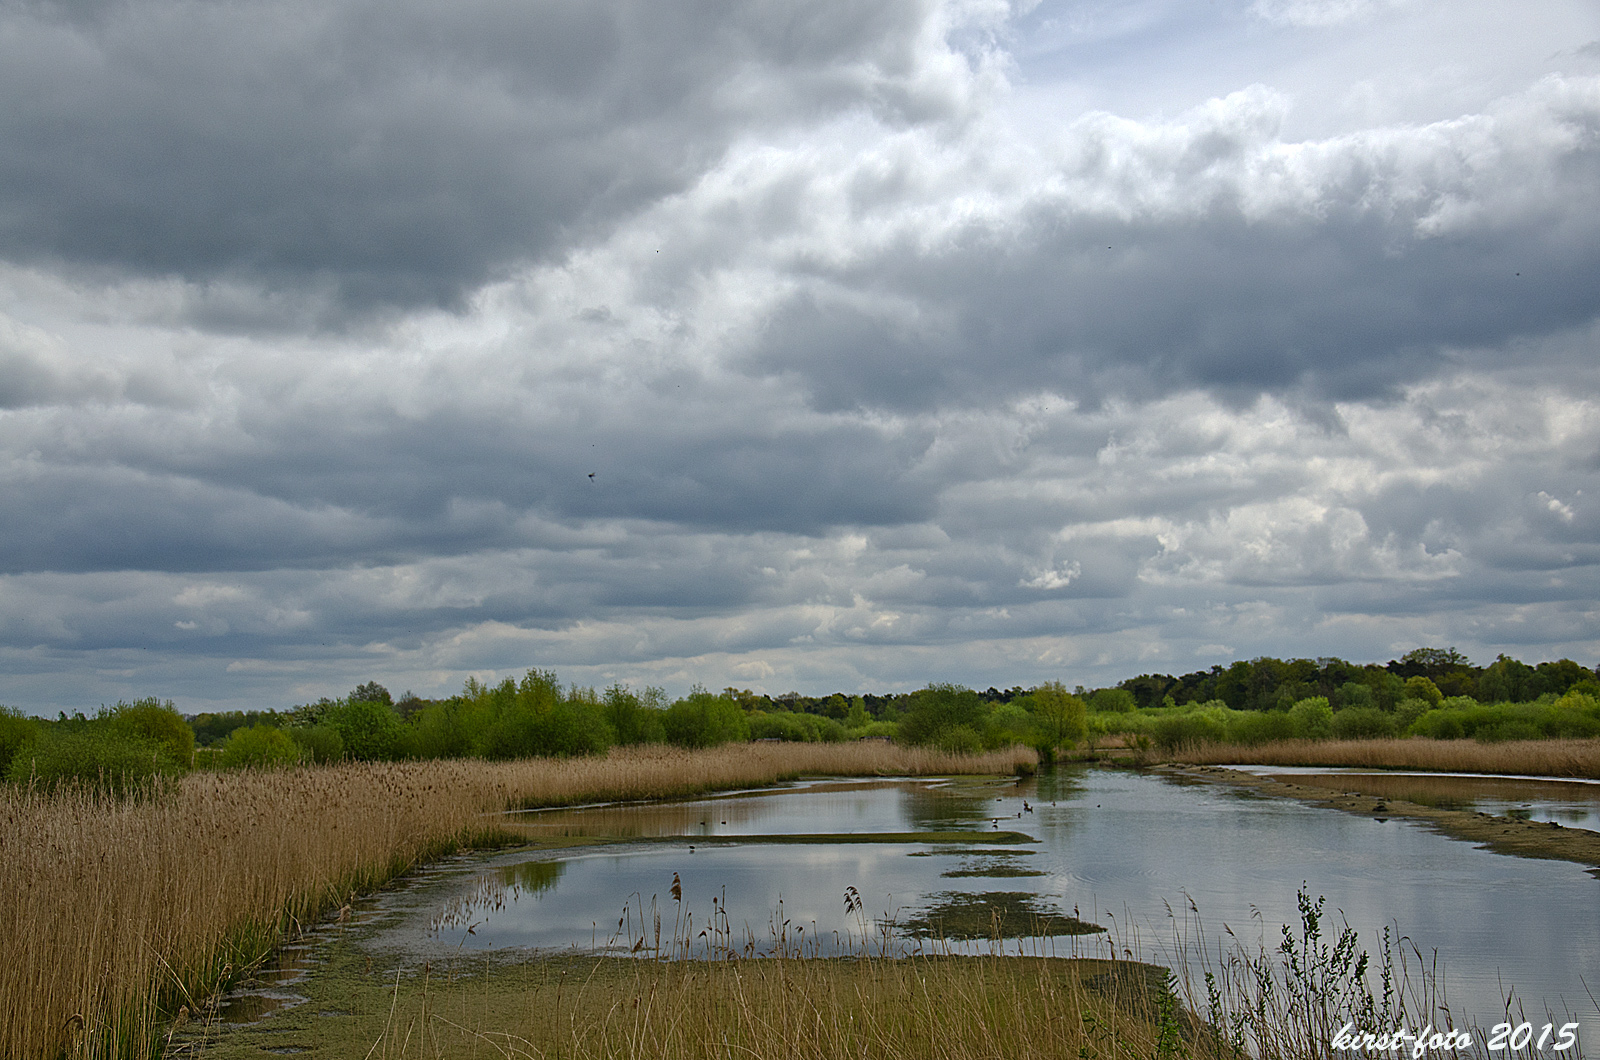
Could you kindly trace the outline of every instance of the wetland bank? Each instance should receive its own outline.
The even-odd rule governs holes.
[[[574,807],[514,816],[528,847],[450,859],[391,888],[325,932],[326,954],[291,1008],[207,1040],[208,1056],[259,1055],[262,1048],[340,1055],[332,1042],[392,1056],[491,1045],[538,1054],[697,1055],[706,1034],[729,1032],[761,1056],[760,1033],[808,1034],[812,1048],[780,1055],[824,1055],[899,1035],[947,1042],[946,1055],[1159,1054],[1161,1034],[1184,1023],[1160,1005],[1158,965],[1203,975],[1196,943],[1222,933],[1275,946],[1280,925],[1298,922],[1300,894],[1325,895],[1330,928],[1341,912],[1371,949],[1387,926],[1417,940],[1441,966],[1455,1023],[1489,1023],[1504,1013],[1503,983],[1530,1019],[1572,1011],[1587,1042],[1600,1030],[1583,984],[1600,978],[1600,943],[1592,915],[1598,882],[1575,864],[1504,857],[1397,818],[1333,812],[1240,783],[1067,766],[1020,781],[1012,777],[794,782],[784,787],[657,804]],[[958,1032],[955,1009],[1039,1028],[1040,1011],[1073,1024],[1069,1035],[975,1040]],[[725,958],[683,966],[636,959],[662,952],[661,936],[699,957]],[[1073,961],[1139,956],[1147,965],[1077,964]],[[1096,1046],[1089,1029],[1116,1026]],[[779,952],[790,960],[748,961]]]

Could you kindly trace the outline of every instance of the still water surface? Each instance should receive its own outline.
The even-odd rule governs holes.
[[[1549,822],[1600,832],[1600,781],[1583,778],[1550,779],[1540,777],[1339,768],[1242,765],[1229,767],[1263,775],[1293,776],[1298,783],[1313,784],[1337,791],[1355,791],[1389,799],[1400,799],[1440,808],[1465,810],[1540,822]]]
[[[680,803],[578,808],[527,815],[547,835],[630,837],[631,843],[566,852],[505,855],[432,876],[411,888],[411,915],[388,930],[384,942],[423,954],[502,948],[627,950],[642,938],[653,946],[653,908],[663,914],[663,936],[721,938],[734,948],[769,945],[775,934],[821,952],[883,943],[888,931],[898,952],[937,944],[915,926],[989,895],[1004,913],[1003,934],[1026,933],[1040,914],[1079,915],[1107,932],[1008,940],[1007,952],[1104,954],[1110,948],[1171,964],[1174,928],[1215,948],[1225,925],[1240,939],[1275,947],[1283,924],[1298,925],[1297,891],[1325,897],[1335,930],[1342,914],[1373,950],[1386,926],[1413,940],[1430,959],[1436,950],[1457,1025],[1497,1020],[1508,988],[1531,1021],[1571,1012],[1589,1053],[1600,1038],[1600,923],[1600,880],[1573,863],[1503,857],[1436,834],[1412,822],[1359,817],[1212,783],[1117,771],[1064,769],[1024,782],[971,780],[822,781]],[[971,843],[782,841],[781,836],[970,831]],[[1035,843],[989,843],[1001,831],[1025,832]],[[955,941],[951,948],[986,951],[996,943]],[[859,911],[845,909],[846,888],[861,895]],[[676,873],[683,901],[668,894]]]

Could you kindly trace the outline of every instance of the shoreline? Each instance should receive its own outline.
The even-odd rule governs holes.
[[[1475,811],[1443,809],[1397,799],[1387,799],[1369,795],[1351,795],[1316,785],[1294,783],[1291,776],[1263,776],[1236,769],[1210,765],[1167,764],[1149,767],[1155,773],[1249,788],[1271,796],[1295,799],[1305,803],[1377,819],[1400,818],[1422,822],[1437,833],[1503,855],[1568,861],[1585,866],[1589,873],[1600,880],[1600,833],[1551,823],[1533,822]]]

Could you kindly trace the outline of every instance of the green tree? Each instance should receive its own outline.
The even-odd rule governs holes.
[[[380,703],[386,706],[393,706],[393,701],[391,695],[387,688],[375,681],[370,681],[360,685],[349,694],[348,702],[367,702]]]
[[[138,797],[152,792],[160,778],[177,776],[181,770],[162,742],[138,736],[115,734],[107,724],[96,724],[82,728],[56,727],[14,754],[6,778],[17,784],[35,784],[46,793],[74,783],[119,797]]]
[[[289,734],[273,726],[259,724],[245,728],[235,729],[224,744],[221,758],[223,766],[230,768],[278,768],[293,765],[301,760],[301,748]]]
[[[39,722],[12,708],[0,707],[0,777],[4,777],[11,762],[16,755],[39,738],[41,727]]]
[[[1044,761],[1052,761],[1057,751],[1064,748],[1070,749],[1086,736],[1087,707],[1082,699],[1074,694],[1067,692],[1062,682],[1053,681],[1037,687],[1031,695],[1034,736],[1034,746]]]
[[[364,761],[393,760],[400,751],[403,732],[401,720],[387,704],[374,700],[352,700],[336,706],[324,714],[324,722],[339,733],[345,755],[353,759]]]
[[[605,690],[603,697],[603,713],[614,733],[617,743],[627,746],[663,742],[666,737],[660,710],[645,705],[635,693],[620,684],[615,684]]]
[[[703,686],[695,685],[688,697],[675,701],[663,714],[662,721],[667,740],[675,745],[691,748],[702,748],[716,746],[729,742],[749,740],[750,727],[744,711],[730,698],[711,694]]]
[[[1478,680],[1479,697],[1485,703],[1508,702],[1525,702],[1538,697],[1534,690],[1540,682],[1538,674],[1534,668],[1500,653],[1495,662],[1485,668]]]
[[[1406,698],[1414,698],[1424,700],[1436,707],[1444,698],[1443,694],[1431,679],[1425,676],[1417,675],[1406,679],[1404,685],[1404,694]]]
[[[932,684],[903,698],[899,735],[902,742],[914,745],[935,746],[951,752],[969,752],[981,749],[986,712],[985,705],[975,691],[958,684]]]
[[[1332,723],[1332,734],[1339,739],[1362,739],[1390,737],[1396,735],[1397,727],[1394,717],[1375,708],[1357,707],[1343,710],[1334,715]]]
[[[1088,702],[1091,709],[1098,713],[1110,712],[1121,713],[1131,712],[1137,707],[1133,694],[1122,688],[1107,688],[1095,691],[1090,696]]]
[[[1331,734],[1334,714],[1326,697],[1310,697],[1299,701],[1292,706],[1288,713],[1295,735],[1309,739],[1324,739]],[[1357,686],[1365,692],[1365,686]]]
[[[101,715],[110,731],[124,738],[149,741],[161,746],[172,763],[180,769],[187,769],[192,762],[195,743],[194,731],[170,701],[163,702],[151,696],[130,704],[119,701],[116,706]]]

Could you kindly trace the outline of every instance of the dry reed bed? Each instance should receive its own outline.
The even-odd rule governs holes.
[[[618,751],[604,758],[489,763],[466,761],[347,765],[276,772],[193,774],[154,800],[121,804],[84,791],[45,796],[9,788],[0,792],[0,1053],[5,1058],[147,1054],[162,1021],[182,1004],[195,1005],[244,964],[264,956],[288,930],[415,865],[467,843],[493,838],[493,814],[506,808],[616,799],[659,798],[764,783],[801,773],[871,775],[1006,772],[1033,753],[1020,749],[971,759],[875,743],[837,745],[742,745],[698,752],[661,749]]]
[[[1464,740],[1438,740],[1415,738],[1347,741],[1283,741],[1252,747],[1233,745],[1204,745],[1187,748],[1171,756],[1172,760],[1196,764],[1255,764],[1309,766],[1343,766],[1528,775],[1600,779],[1600,739],[1535,740],[1485,744]]]

